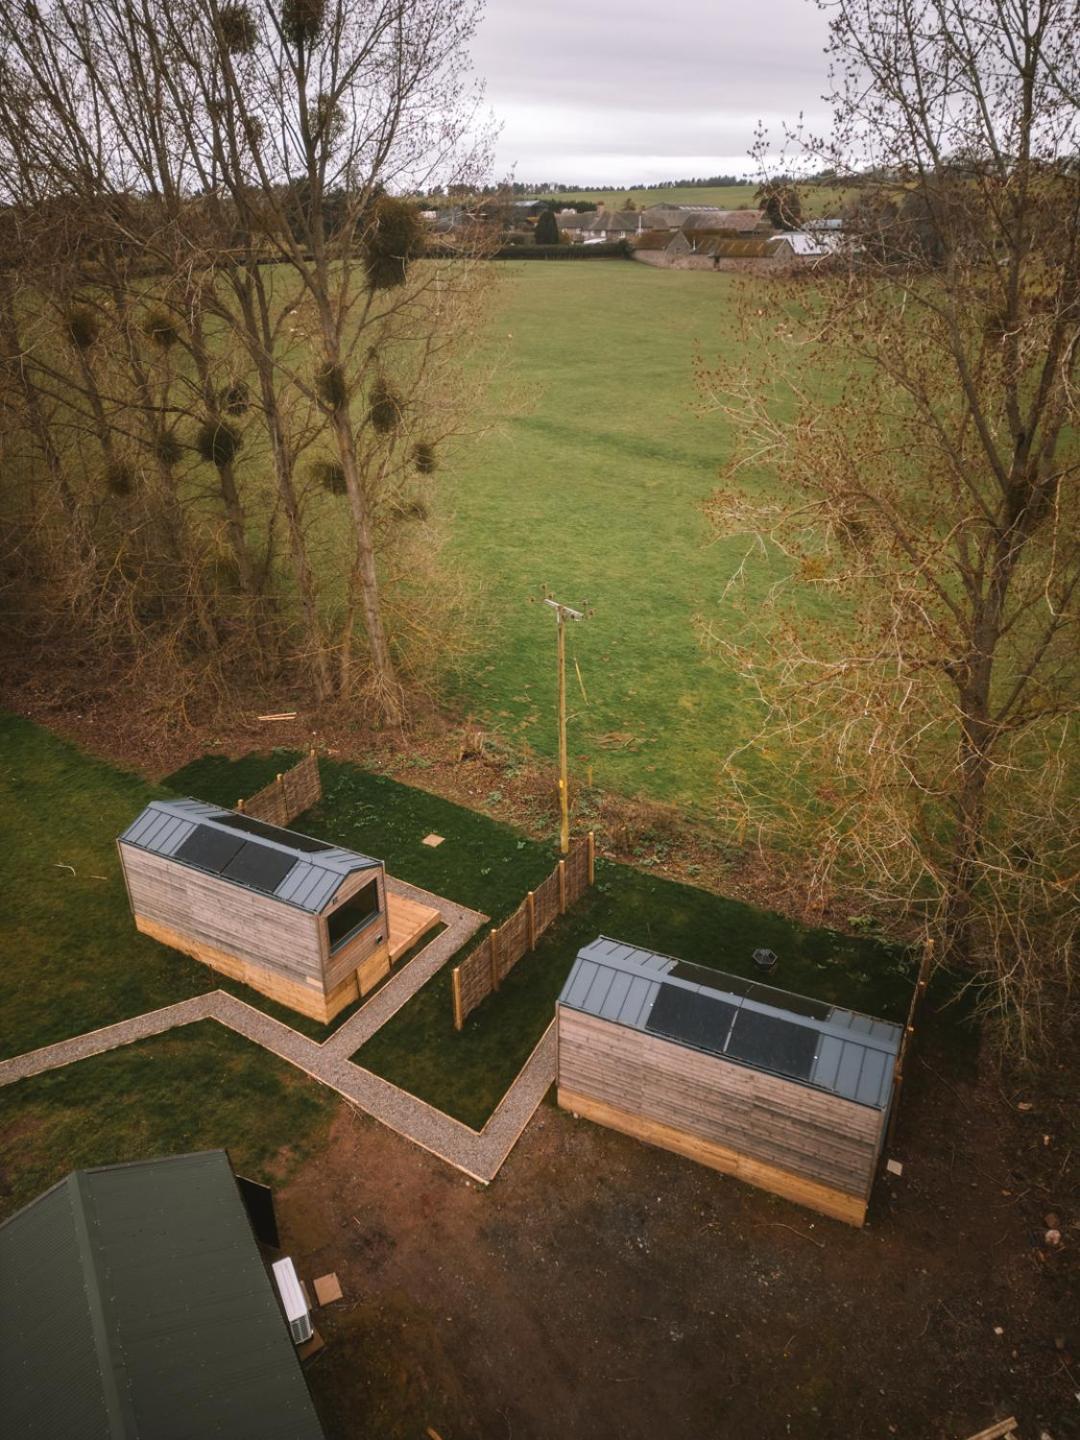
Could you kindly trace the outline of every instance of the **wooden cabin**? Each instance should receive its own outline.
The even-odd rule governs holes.
[[[117,841],[128,894],[137,929],[309,1017],[326,1022],[377,984],[390,970],[389,927],[383,862],[237,813],[190,799],[152,802]]]
[[[558,1102],[564,1109],[688,1157],[857,1227],[863,1224],[887,1125],[902,1026],[601,937],[580,951],[557,1004]]]

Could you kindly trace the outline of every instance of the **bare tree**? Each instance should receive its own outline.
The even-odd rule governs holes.
[[[19,105],[1,103],[5,144],[0,182],[27,215],[55,194],[87,225],[87,240],[69,256],[70,294],[61,299],[52,278],[43,287],[59,324],[82,293],[103,321],[89,345],[71,350],[75,383],[39,351],[35,371],[73,404],[118,480],[126,464],[111,452],[142,443],[178,519],[201,488],[175,485],[178,455],[212,467],[238,587],[251,601],[252,633],[268,655],[266,588],[280,519],[303,627],[301,653],[319,700],[363,688],[388,721],[403,718],[403,693],[383,613],[380,577],[405,526],[423,512],[437,444],[461,427],[446,399],[462,390],[447,381],[464,335],[476,326],[477,271],[463,261],[417,264],[425,241],[415,208],[386,191],[423,181],[437,168],[462,178],[480,153],[462,141],[470,110],[463,104],[462,47],[476,15],[472,1],[334,4],[326,0],[285,0],[267,7],[210,0],[59,0],[30,8],[0,0],[2,63]],[[348,499],[352,545],[344,600],[327,605],[321,595],[304,507],[320,483]],[[261,421],[276,494],[260,563],[254,541],[264,524],[251,421]],[[297,466],[325,429],[336,457],[319,461],[305,487]],[[108,358],[112,394],[102,390],[103,334],[116,342]],[[357,618],[362,621],[365,665],[357,666]]]
[[[720,534],[754,537],[736,575],[750,574],[754,551],[786,566],[749,633],[736,634],[734,614],[709,628],[757,689],[766,719],[762,737],[728,761],[729,793],[743,806],[750,800],[748,751],[761,762],[780,755],[767,783],[772,840],[808,859],[818,899],[860,886],[888,915],[915,918],[978,983],[985,1007],[1022,1046],[1041,1031],[1069,973],[1078,924],[1076,818],[1077,602],[1080,579],[1076,380],[1080,325],[1080,133],[1076,105],[1080,20],[1070,0],[889,0],[882,6],[842,0],[831,11],[835,134],[810,152],[855,188],[844,253],[830,270],[800,281],[753,331],[761,366],[728,365],[701,376],[708,402],[733,420],[739,444],[710,512]],[[748,487],[738,472],[768,464],[778,478]]]

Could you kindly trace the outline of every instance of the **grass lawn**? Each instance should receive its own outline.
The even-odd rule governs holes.
[[[550,611],[530,602],[545,585],[570,605],[587,599],[595,615],[569,629],[570,684],[572,766],[583,780],[588,766],[605,788],[655,797],[706,812],[715,790],[717,757],[752,733],[758,716],[750,689],[699,644],[694,621],[733,623],[721,594],[745,547],[738,541],[713,542],[702,509],[732,442],[724,420],[696,416],[692,364],[697,344],[708,357],[730,349],[741,290],[750,284],[761,304],[774,303],[762,277],[658,270],[632,262],[600,261],[560,266],[507,261],[496,329],[510,381],[530,388],[531,402],[470,449],[451,457],[441,484],[451,559],[482,582],[485,594],[482,648],[458,682],[457,702],[511,739],[550,757],[556,751],[554,629]],[[762,599],[779,572],[754,560],[751,596]]]
[[[324,792],[323,801],[295,822],[296,829],[383,860],[390,875],[482,912],[498,923],[516,909],[527,890],[534,888],[551,872],[557,857],[551,846],[529,839],[505,824],[431,794],[343,761],[319,760]],[[171,791],[213,803],[234,805],[237,797],[252,792],[300,757],[280,750],[270,756],[232,761],[222,756],[207,756],[168,776],[164,782]],[[422,839],[432,831],[445,837],[439,847],[424,846]]]
[[[283,1062],[209,1020],[6,1087],[0,1093],[0,1219],[15,1210],[74,1169],[210,1148],[227,1148],[237,1172],[267,1183],[281,1180],[321,1142],[337,1104],[335,1096]]]
[[[6,1057],[181,1000],[212,987],[214,978],[203,966],[138,934],[132,923],[114,840],[147,802],[162,792],[139,779],[92,759],[45,730],[19,718],[0,714],[0,848],[5,874],[5,902],[0,908],[0,1057]]]
[[[775,915],[624,866],[600,861],[595,889],[547,933],[534,953],[522,959],[498,991],[469,1016],[460,1035],[453,1030],[449,967],[438,974],[352,1058],[362,1065],[477,1129],[481,1128],[551,1020],[555,1002],[578,949],[601,933],[678,957],[752,978],[760,978],[751,960],[752,949],[767,945],[781,957],[773,981],[778,987],[902,1022],[911,997],[911,958],[876,942],[798,926]]]

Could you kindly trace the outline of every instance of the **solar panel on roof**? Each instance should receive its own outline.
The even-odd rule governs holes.
[[[755,982],[721,972],[711,971],[700,965],[678,960],[667,973],[672,977],[685,980],[700,986],[718,990],[735,996],[746,997],[755,987]]]
[[[818,1032],[808,1027],[791,1023],[780,1018],[744,1009],[738,1012],[727,1044],[726,1053],[751,1065],[795,1078],[808,1080],[811,1076],[818,1040]]]
[[[245,815],[229,813],[214,817],[215,823],[284,845],[303,853],[315,853],[335,848],[328,843],[319,841],[292,831],[266,823]]]
[[[296,863],[295,857],[246,841],[222,872],[223,877],[267,893],[271,895]]]
[[[700,1049],[722,1054],[732,1018],[737,1013],[735,1006],[701,993],[676,986],[665,985],[660,987],[646,1022],[646,1030],[673,1038]]]
[[[208,826],[198,825],[176,850],[177,858],[209,873],[219,874],[244,844],[242,840]]]
[[[833,1008],[826,1003],[757,983],[752,983],[746,991],[747,998],[798,1015],[823,1021],[829,1020]]]

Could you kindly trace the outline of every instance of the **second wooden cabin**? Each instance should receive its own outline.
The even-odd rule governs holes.
[[[309,1017],[327,1022],[389,973],[390,959],[385,871],[381,861],[196,800],[153,801],[117,840],[129,898],[137,929]]]
[[[557,1005],[558,1101],[561,1107],[648,1142],[676,1152],[848,1223],[862,1225],[888,1121],[901,1026],[602,937],[580,950]]]

